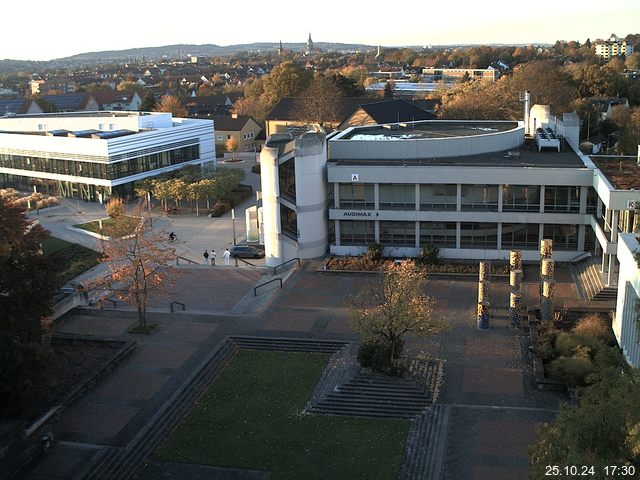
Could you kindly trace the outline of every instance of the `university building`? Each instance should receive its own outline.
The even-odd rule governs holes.
[[[261,155],[264,240],[268,265],[276,265],[294,258],[314,258],[329,252],[336,255],[360,255],[373,243],[383,244],[386,257],[416,257],[422,247],[437,246],[442,258],[508,260],[509,250],[520,250],[524,261],[538,261],[540,240],[552,239],[555,261],[577,262],[588,257],[596,258],[606,286],[617,286],[621,273],[630,279],[618,287],[618,301],[628,306],[616,315],[633,316],[640,293],[640,273],[636,264],[623,266],[619,254],[635,250],[618,246],[619,238],[636,241],[640,217],[640,166],[636,158],[589,157],[579,152],[579,120],[576,114],[564,114],[561,119],[551,116],[547,108],[534,105],[525,121],[424,121],[353,127],[324,136],[322,132],[309,132],[295,139],[290,137],[269,138]],[[613,328],[631,363],[640,364],[640,347],[634,361],[626,345],[638,345],[636,330],[618,323]]]
[[[0,118],[0,186],[40,192],[63,197],[70,197],[102,202],[114,195],[125,197],[134,195],[134,182],[193,164],[215,167],[214,123],[210,120],[175,118],[169,113],[123,112],[118,111],[102,112],[80,112],[8,116]]]

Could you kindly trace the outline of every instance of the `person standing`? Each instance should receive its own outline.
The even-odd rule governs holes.
[[[208,250],[205,250],[203,254],[204,260],[203,264],[206,265],[209,263],[209,254]]]
[[[217,255],[214,249],[212,249],[210,253],[211,263],[212,266],[215,266],[216,258]]]
[[[230,265],[230,252],[227,247],[223,253],[224,263],[226,265]]]

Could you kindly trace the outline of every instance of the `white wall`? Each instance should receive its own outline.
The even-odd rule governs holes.
[[[640,245],[635,234],[619,234],[617,256],[619,263],[618,291],[616,309],[612,327],[619,344],[623,351],[628,362],[636,367],[640,366],[640,338],[636,321],[636,312],[639,308],[637,304],[640,294],[640,271],[633,256],[634,252],[640,250]]]

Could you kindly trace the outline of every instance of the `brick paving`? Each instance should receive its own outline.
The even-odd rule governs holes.
[[[349,299],[375,278],[368,275],[338,275],[315,272],[313,263],[308,262],[290,276],[282,289],[267,293],[253,305],[252,288],[266,278],[263,271],[219,267],[184,269],[172,291],[187,307],[187,311],[169,314],[165,300],[149,313],[150,320],[161,326],[152,336],[134,336],[125,330],[136,322],[135,312],[125,310],[79,311],[65,316],[57,325],[59,331],[138,340],[138,348],[98,385],[69,407],[52,425],[56,438],[68,441],[56,445],[27,478],[40,479],[51,464],[65,475],[52,474],[51,478],[76,478],[93,449],[127,445],[209,353],[229,335],[286,336],[341,340],[355,340],[348,311]],[[449,320],[450,330],[428,339],[407,338],[406,349],[415,353],[423,351],[445,360],[444,380],[438,401],[453,407],[448,429],[443,479],[458,480],[497,478],[524,479],[528,473],[526,451],[534,440],[533,433],[538,423],[552,420],[562,397],[557,394],[537,391],[534,386],[524,331],[510,329],[506,313],[508,285],[496,281],[491,288],[491,327],[487,332],[476,329],[475,308],[478,286],[472,281],[429,279],[425,291],[437,298],[433,313]],[[524,279],[525,302],[534,303],[537,295],[536,277],[532,274]],[[557,292],[570,299],[576,288],[567,282],[558,284]],[[234,314],[240,304],[248,304],[248,314]]]

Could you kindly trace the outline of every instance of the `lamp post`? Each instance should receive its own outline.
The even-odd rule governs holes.
[[[235,219],[235,211],[232,207],[231,211],[232,217],[232,223],[233,237],[233,241],[234,247],[236,244],[236,238]]]

